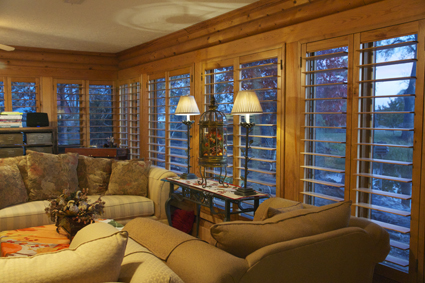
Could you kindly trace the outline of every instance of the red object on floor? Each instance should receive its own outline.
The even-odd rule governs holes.
[[[177,229],[186,233],[190,233],[192,229],[195,217],[194,212],[192,211],[187,211],[180,209],[176,209],[172,215],[172,226]]]

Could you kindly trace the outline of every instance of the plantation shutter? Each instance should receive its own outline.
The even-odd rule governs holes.
[[[124,84],[119,86],[119,91],[118,104],[119,110],[118,117],[119,115],[118,122],[118,141],[120,146],[123,147],[128,147],[128,122],[129,116],[128,114],[129,86],[128,84]]]
[[[166,156],[165,148],[166,150],[166,126],[167,122],[166,120],[167,116],[165,112],[166,110],[166,82],[165,75],[149,75],[148,92],[148,132],[148,139],[149,137],[148,148],[149,158],[154,165],[165,168]]]
[[[128,147],[131,159],[134,158],[140,158],[140,82],[132,82],[129,86],[128,100],[129,114],[128,112],[129,118],[128,132],[129,138],[128,143]]]
[[[84,128],[83,109],[83,83],[79,82],[58,82],[55,86],[56,90],[57,106],[56,110],[57,116],[58,145],[83,145]]]
[[[103,147],[103,145],[108,143],[108,138],[114,136],[114,104],[115,98],[113,85],[108,83],[96,83],[90,82],[89,89],[89,123],[90,141],[90,145],[95,145],[99,147]]]
[[[211,96],[214,95],[216,102],[218,106],[217,110],[223,112],[226,116],[228,125],[227,130],[227,156],[228,160],[227,171],[227,178],[224,182],[233,183],[233,115],[230,114],[233,107],[234,87],[234,73],[233,60],[225,60],[227,61],[213,62],[204,64],[203,86],[204,104],[204,112],[207,111],[210,103]],[[220,168],[210,168],[205,171],[214,176],[220,176]],[[224,177],[224,172],[222,172],[222,173]]]
[[[301,180],[303,184],[301,192],[304,196],[304,203],[320,206],[344,200],[346,189],[346,165],[349,161],[346,150],[347,126],[348,69],[349,65],[348,38],[341,38],[329,42],[323,41],[318,44],[308,44],[303,46],[303,63],[304,69],[302,79],[304,94],[304,109],[303,113],[304,119],[302,143]]]
[[[409,262],[410,250],[415,250],[411,245],[411,235],[416,235],[418,227],[412,224],[412,200],[419,197],[420,156],[420,152],[421,136],[413,130],[421,123],[421,117],[415,117],[415,106],[423,104],[423,93],[416,89],[417,41],[417,34],[391,37],[367,33],[362,33],[359,40],[356,61],[358,68],[357,85],[358,89],[356,121],[356,156],[355,160],[357,169],[354,174],[353,187],[358,216],[367,218],[383,227],[389,232],[391,241],[391,250],[385,262],[388,266],[407,273],[410,265],[415,264]]]
[[[150,75],[148,83],[149,137],[149,157],[155,165],[165,168],[178,174],[187,172],[187,128],[181,121],[186,120],[186,116],[174,115],[175,110],[179,102],[180,96],[187,95],[191,95],[192,68],[185,68],[162,73]]]
[[[256,92],[263,110],[263,114],[250,116],[251,122],[255,123],[253,130],[249,136],[249,140],[253,140],[250,151],[250,159],[248,163],[248,186],[258,191],[262,191],[271,195],[276,195],[277,149],[277,117],[278,111],[277,107],[278,95],[278,83],[280,75],[280,61],[276,50],[247,56],[239,58],[238,80],[239,90],[252,90]],[[235,136],[238,140],[234,152],[236,168],[234,178],[240,182],[245,172],[243,165],[245,159],[242,151],[245,147],[245,128],[238,125]],[[241,116],[236,120],[245,119],[245,116]]]
[[[187,116],[175,115],[174,114],[180,98],[179,96],[190,95],[191,85],[191,78],[190,69],[178,70],[169,73],[168,84],[169,87],[167,108],[168,119],[169,123],[167,129],[167,145],[169,156],[167,160],[169,164],[168,169],[178,174],[187,172],[187,150],[188,146],[187,141],[187,127],[181,122],[187,119]],[[193,119],[192,115],[191,119]]]

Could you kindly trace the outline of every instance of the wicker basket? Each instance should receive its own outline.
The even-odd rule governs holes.
[[[56,224],[55,222],[56,228],[57,226],[56,230],[60,235],[62,230],[63,231],[69,239],[72,239],[80,229],[94,222],[95,221],[87,221],[86,223],[82,222],[78,222],[75,218],[76,217],[65,216],[61,216],[63,217],[57,217]]]

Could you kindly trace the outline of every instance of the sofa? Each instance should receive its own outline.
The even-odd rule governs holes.
[[[210,230],[215,243],[207,243],[164,224],[149,219],[137,218],[130,221],[124,228],[132,239],[146,248],[161,260],[186,283],[198,282],[209,283],[288,282],[292,283],[319,282],[336,283],[345,282],[372,282],[375,265],[385,259],[390,249],[388,231],[368,220],[351,216],[351,202],[343,202],[321,207],[313,207],[281,198],[272,198],[263,202],[258,208],[252,221],[237,221],[214,224]]]
[[[71,242],[69,249],[27,257],[0,258],[0,282],[85,282],[149,282],[162,283],[201,282],[205,283],[236,282],[288,282],[292,283],[319,282],[335,283],[346,282],[372,282],[374,268],[377,263],[384,260],[390,249],[388,233],[381,227],[365,219],[350,216],[351,202],[343,202],[317,208],[281,198],[272,198],[263,202],[258,208],[252,221],[235,221],[215,224],[211,228],[211,235],[217,241],[212,244],[191,236],[161,222],[145,217],[136,218],[128,222],[120,233],[110,224],[102,223],[90,224],[79,231]]]
[[[0,186],[0,231],[11,230],[51,224],[53,223],[45,212],[45,208],[49,205],[48,199],[59,196],[65,191],[74,192],[87,188],[89,192],[89,203],[97,200],[100,195],[105,204],[104,213],[100,218],[113,219],[119,223],[124,224],[135,217],[147,217],[156,220],[166,222],[167,218],[165,208],[165,203],[169,196],[169,184],[160,180],[164,178],[177,176],[173,172],[154,166],[149,166],[148,162],[133,160],[120,161],[111,159],[82,156],[75,153],[57,154],[59,155],[37,152],[28,150],[27,155],[8,158],[0,158],[0,175],[2,182]]]

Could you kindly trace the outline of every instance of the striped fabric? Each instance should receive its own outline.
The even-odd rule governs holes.
[[[8,230],[12,230],[45,225],[49,224],[53,224],[45,213],[44,209],[49,205],[48,201],[42,200],[44,201],[36,201],[28,202],[4,208],[0,210],[0,231]]]
[[[124,219],[139,217],[153,216],[154,212],[154,205],[153,201],[146,197],[130,195],[106,195],[101,198],[105,203],[104,214],[100,217],[108,219],[113,219],[119,222],[119,220]],[[88,202],[91,203],[97,200],[99,196],[97,195],[88,196]]]
[[[177,176],[176,174],[163,168],[153,166],[149,173],[148,193],[148,197],[129,195],[106,195],[101,197],[105,204],[104,214],[100,217],[116,220],[124,225],[130,220],[137,217],[147,217],[166,222],[165,202],[169,197],[169,184],[160,180],[164,178]],[[28,202],[4,208],[0,210],[0,231],[20,229],[50,224],[53,224],[43,210],[49,205],[48,201],[43,200]],[[90,202],[96,201],[99,195],[93,195],[88,197]]]

